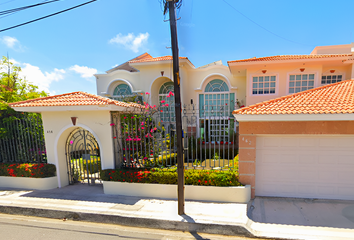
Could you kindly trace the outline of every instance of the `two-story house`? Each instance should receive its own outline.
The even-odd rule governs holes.
[[[201,137],[208,142],[232,142],[229,138],[236,129],[235,123],[233,119],[232,111],[245,103],[246,83],[243,77],[232,75],[227,66],[223,65],[221,61],[214,62],[210,64],[196,68],[187,57],[180,57],[181,97],[183,108],[187,110],[184,114],[189,116],[188,131]],[[150,105],[158,105],[164,100],[164,106],[167,102],[169,107],[164,107],[160,115],[160,119],[163,124],[173,124],[175,122],[174,103],[174,97],[171,97],[170,92],[174,93],[173,78],[172,56],[153,57],[147,53],[141,55],[114,68],[109,70],[104,74],[96,74],[97,94],[103,96],[118,100],[123,98],[136,96],[139,101],[148,100]]]
[[[244,78],[246,82],[246,92],[244,93],[246,97],[246,106],[252,105],[264,101],[314,88],[331,83],[335,83],[340,81],[354,78],[354,43],[344,45],[324,46],[315,47],[313,51],[307,55],[283,55],[264,57],[257,57],[246,59],[232,61],[228,61],[229,68],[233,76],[237,78]]]

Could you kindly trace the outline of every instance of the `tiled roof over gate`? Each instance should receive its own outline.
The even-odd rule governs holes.
[[[78,92],[66,93],[64,94],[45,97],[18,102],[8,104],[12,107],[37,107],[60,106],[78,106],[99,105],[113,105],[125,107],[141,107],[141,105],[133,103],[127,103],[109,99],[107,98],[79,91]]]
[[[324,86],[301,92],[286,96],[263,102],[233,111],[233,114],[261,115],[262,114],[325,114],[348,113],[354,113],[354,79],[352,79]]]

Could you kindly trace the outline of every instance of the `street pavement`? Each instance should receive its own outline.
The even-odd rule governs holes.
[[[185,206],[186,215],[178,216],[177,211],[177,200],[172,200],[132,197],[104,194],[102,185],[90,186],[86,184],[78,184],[56,189],[43,191],[0,188],[0,213],[29,216],[44,217],[48,218],[114,224],[124,226],[150,228],[189,232],[194,233],[220,234],[233,236],[252,237],[284,238],[291,239],[354,239],[354,216],[353,211],[354,201],[332,201],[306,200],[282,198],[256,198],[248,204],[228,203],[218,203],[186,201]]]
[[[250,240],[255,238],[234,237],[210,234],[184,232],[129,227],[110,224],[92,223],[68,220],[64,221],[61,219],[51,219],[34,217],[0,214],[0,239],[13,240],[23,239],[30,240],[39,240],[43,239],[58,240],[66,239],[85,240],[97,239],[101,240],[122,239],[131,240],[131,239],[154,240],[190,240],[194,239],[207,240]]]

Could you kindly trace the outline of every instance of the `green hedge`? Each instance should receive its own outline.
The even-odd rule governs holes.
[[[56,166],[52,164],[48,164],[40,163],[42,164],[22,163],[23,164],[15,163],[11,164],[7,163],[0,163],[0,176],[24,177],[37,178],[45,178],[49,177],[56,176]]]
[[[112,181],[125,182],[144,183],[167,184],[177,184],[178,177],[176,168],[164,169],[157,168],[147,169],[107,169],[101,171],[101,179],[104,181]],[[243,185],[239,182],[238,173],[239,172],[230,170],[226,171],[214,170],[201,170],[189,169],[185,171],[185,185],[193,185],[216,186],[241,186]]]

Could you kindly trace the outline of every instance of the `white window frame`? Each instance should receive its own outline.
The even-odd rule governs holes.
[[[234,106],[237,106],[236,100],[237,98],[237,88],[232,87],[228,79],[221,78],[220,76],[215,75],[215,77],[207,81],[204,81],[200,89],[197,89],[198,92],[196,101],[196,105],[198,110],[197,115],[197,136],[202,138],[201,134],[200,129],[201,120],[204,120],[204,124],[206,124],[206,120],[225,120],[231,121],[235,119],[232,118],[229,120],[230,116],[218,117],[209,117],[201,118],[199,112],[200,103],[199,101],[200,97],[200,93],[204,95],[204,101],[205,99],[205,95],[208,94],[214,94],[212,93],[219,94],[223,94],[227,93],[229,96],[229,101],[231,101],[230,94],[234,92]],[[229,89],[229,91],[227,92],[205,92],[205,89],[209,82],[216,79],[219,79],[225,82]],[[234,125],[234,131],[236,134],[236,122]],[[210,126],[211,122],[208,122],[208,126]],[[210,143],[215,144],[215,141]],[[211,135],[209,135],[210,139]]]
[[[161,103],[161,98],[166,101],[165,104],[168,103],[169,105],[168,107],[164,107],[164,109],[168,108],[168,112],[173,116],[167,117],[163,112],[161,113],[160,114],[160,120],[162,120],[164,124],[165,123],[175,124],[175,118],[176,118],[174,110],[175,106],[174,100],[174,96],[170,96],[170,99],[167,99],[168,93],[164,94],[160,94],[160,91],[163,85],[169,82],[165,82],[161,84],[158,93],[158,100],[159,104],[164,105],[162,104]],[[163,121],[167,118],[171,119],[171,121]],[[171,99],[174,101],[167,101]],[[170,91],[173,93],[174,93],[174,91]],[[172,84],[174,83],[172,82],[171,82]]]
[[[324,72],[323,72],[320,79],[320,85],[322,86],[330,84],[333,84],[331,83],[324,83],[323,85],[322,81],[322,77],[325,76],[332,76],[337,75],[335,76],[342,75],[342,80],[340,81],[344,81],[345,79],[345,73],[341,72],[337,70],[336,69],[334,73],[329,72],[331,71],[329,70]]]
[[[278,73],[268,72],[264,74],[258,72],[256,73],[249,74],[249,85],[248,83],[249,91],[248,89],[249,96],[255,97],[258,96],[277,96],[279,93],[279,75]],[[275,93],[261,94],[253,94],[253,77],[267,77],[265,76],[270,76],[268,77],[275,76],[276,78],[275,84],[276,82],[275,89]]]
[[[287,86],[286,84],[287,90],[286,89],[287,95],[294,94],[296,93],[291,93],[289,92],[290,88],[290,75],[301,75],[308,74],[306,75],[314,74],[314,85],[312,89],[318,87],[320,84],[319,79],[319,75],[318,71],[305,71],[303,72],[299,71],[296,71],[292,72],[288,72],[287,75]],[[306,89],[309,90],[311,89]],[[302,90],[305,91],[307,90]],[[300,92],[302,92],[301,90]]]

